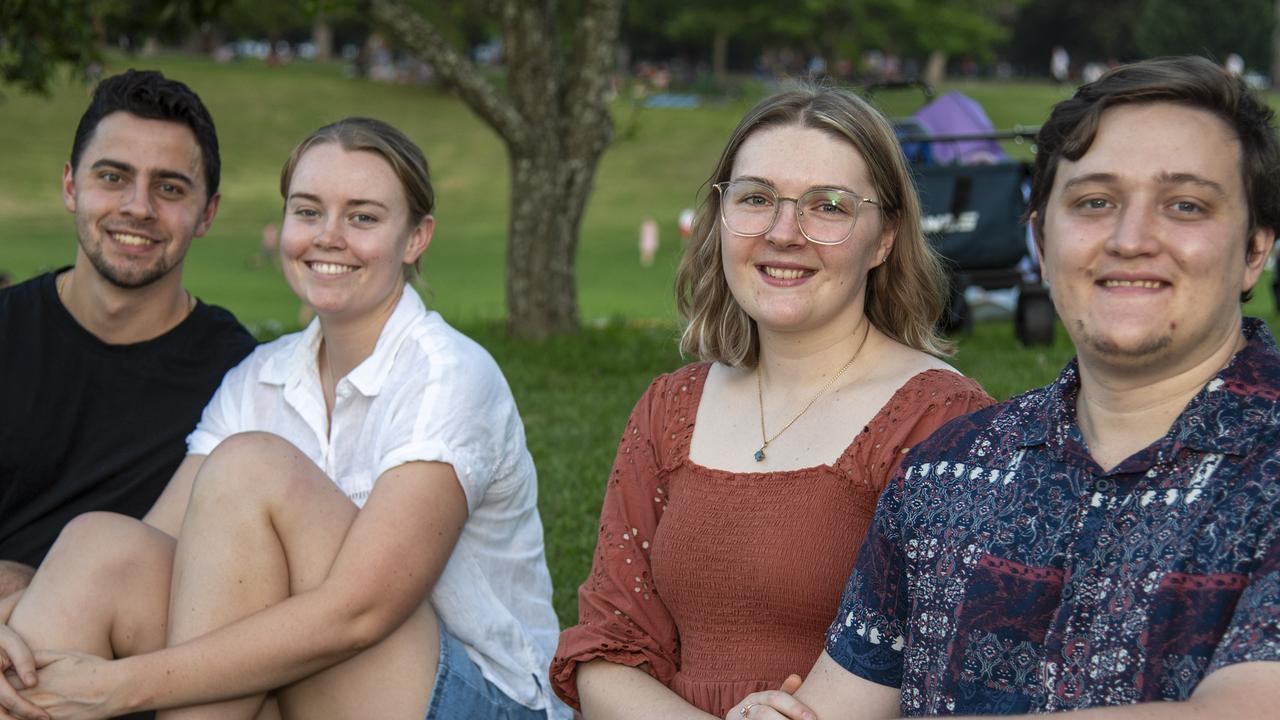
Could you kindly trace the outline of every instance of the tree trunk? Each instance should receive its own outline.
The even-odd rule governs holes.
[[[610,76],[615,64],[622,0],[585,0],[577,18],[571,59],[562,58],[563,42],[558,35],[553,0],[502,0],[497,3],[508,73],[505,96],[489,83],[465,56],[457,52],[425,18],[396,0],[373,0],[374,14],[390,33],[433,66],[440,78],[504,139],[510,160],[511,192],[506,284],[509,332],[517,336],[538,338],[578,329],[575,265],[578,233],[598,162],[612,135],[612,122],[605,105]]]
[[[924,79],[927,84],[934,88],[939,88],[945,80],[946,76],[946,72],[947,54],[942,51],[936,50],[931,52],[926,63],[924,74]]]
[[[570,183],[559,160],[547,153],[524,157],[513,155],[511,159],[511,201],[507,262],[506,286],[508,313],[508,329],[511,334],[524,337],[542,337],[575,329],[578,322],[575,264],[579,216],[575,217],[569,206]]]
[[[727,64],[729,35],[727,30],[723,28],[717,28],[713,35],[713,55],[712,59],[713,75],[716,82],[721,84],[727,80]]]
[[[332,59],[333,53],[333,35],[332,28],[323,13],[318,12],[313,20],[311,34],[316,53],[315,60],[320,61],[328,61]]]

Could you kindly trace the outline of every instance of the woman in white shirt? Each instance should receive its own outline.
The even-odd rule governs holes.
[[[105,718],[140,709],[172,708],[162,718],[254,718],[272,691],[285,718],[546,718],[565,713],[547,691],[546,672],[558,633],[536,502],[536,476],[514,400],[498,367],[485,351],[428,310],[406,281],[432,239],[434,199],[424,156],[404,134],[374,119],[350,118],[318,130],[295,149],[281,173],[285,210],[280,246],[286,280],[318,317],[307,329],[262,346],[226,377],[188,440],[188,456],[143,523],[120,516],[93,513],[70,524],[12,613],[0,644],[30,686],[25,646],[58,650],[36,653],[39,680],[25,694],[56,718]],[[42,717],[32,706],[19,705],[15,716]]]

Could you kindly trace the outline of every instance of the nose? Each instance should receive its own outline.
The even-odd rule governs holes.
[[[799,208],[796,201],[788,198],[780,198],[777,213],[773,225],[767,234],[768,242],[777,247],[786,247],[803,246],[808,242],[799,227]]]
[[[142,183],[133,183],[132,191],[126,199],[120,209],[121,213],[134,219],[149,220],[155,217],[155,208],[149,191],[146,185]]]
[[[331,217],[319,227],[318,231],[313,239],[313,244],[318,247],[325,248],[340,249],[345,247],[345,238],[341,218],[337,217]]]
[[[1120,209],[1115,223],[1107,239],[1105,247],[1108,253],[1128,257],[1155,254],[1159,247],[1160,218],[1150,208],[1150,203],[1130,203]]]

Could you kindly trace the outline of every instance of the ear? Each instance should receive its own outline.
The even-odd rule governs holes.
[[[68,211],[74,213],[76,209],[74,174],[74,169],[69,161],[64,166],[62,182],[62,191],[64,206]]]
[[[1037,256],[1037,260],[1041,278],[1045,277],[1046,271],[1044,264],[1045,253],[1044,250],[1044,240],[1041,223],[1037,212],[1033,212],[1028,216],[1029,224]]]
[[[900,217],[894,217],[894,218],[886,220],[881,232],[877,249],[876,260],[872,267],[878,267],[886,262],[893,248],[900,225]]]
[[[1256,283],[1261,275],[1274,246],[1276,239],[1276,231],[1272,228],[1257,227],[1249,238],[1249,242],[1246,248],[1245,267],[1243,288],[1247,290],[1252,288]]]
[[[427,215],[411,230],[402,259],[403,264],[414,264],[427,249],[433,237],[435,220],[433,215]]]
[[[203,236],[209,229],[217,212],[220,202],[220,193],[215,193],[208,201],[202,213],[199,221],[195,229],[194,236],[199,237]]]

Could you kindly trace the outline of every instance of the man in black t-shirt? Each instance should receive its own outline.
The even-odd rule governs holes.
[[[201,303],[182,286],[183,261],[193,239],[206,233],[218,209],[219,151],[213,122],[200,99],[187,87],[156,72],[131,71],[102,80],[78,126],[62,181],[64,205],[75,216],[78,244],[74,265],[0,291],[0,472],[0,597],[24,586],[65,524],[80,513],[104,509],[140,517],[150,508],[185,456],[185,439],[224,374],[251,350],[254,340],[227,310]]]

